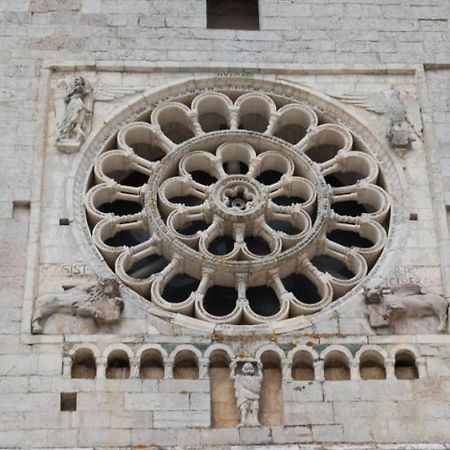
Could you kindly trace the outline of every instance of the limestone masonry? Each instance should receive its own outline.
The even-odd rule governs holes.
[[[2,282],[0,288],[0,448],[105,448],[211,448],[433,450],[450,449],[450,333],[448,311],[450,296],[450,3],[445,0],[370,0],[340,1],[312,0],[0,0],[0,113],[2,125],[0,216]]]

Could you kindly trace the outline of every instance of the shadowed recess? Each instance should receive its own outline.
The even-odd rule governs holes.
[[[345,264],[337,259],[327,255],[320,255],[315,257],[311,260],[312,264],[317,267],[320,271],[329,273],[333,276],[340,279],[349,279],[354,278],[355,274],[349,270]]]
[[[258,236],[248,236],[244,239],[248,249],[250,252],[256,255],[265,255],[270,254],[271,251],[269,245],[262,237]]]
[[[333,187],[341,187],[356,184],[357,181],[364,178],[364,175],[356,172],[336,172],[325,177],[325,182]]]
[[[267,286],[259,286],[257,287],[251,287],[247,289],[246,295],[249,302],[250,308],[257,314],[264,316],[271,316],[275,314],[279,311],[280,307],[279,299],[273,289]]]
[[[137,261],[126,271],[128,275],[134,278],[138,279],[142,279],[146,278],[155,273],[162,271],[170,262],[161,255],[154,254],[141,259]]]
[[[275,219],[267,222],[270,227],[276,231],[280,231],[285,233],[286,234],[291,235],[295,235],[301,232],[300,231],[300,230],[292,225],[290,222],[283,220]]]
[[[106,174],[109,177],[113,179],[122,185],[130,186],[135,187],[139,187],[147,183],[149,176],[137,171],[113,171]]]
[[[208,249],[209,252],[216,255],[225,255],[229,253],[233,250],[235,241],[230,237],[226,236],[218,236],[209,244]]]
[[[275,136],[284,140],[294,145],[298,143],[306,134],[306,129],[298,125],[293,124],[289,124],[281,128],[275,135]]]
[[[177,274],[167,283],[162,293],[162,297],[167,301],[173,303],[179,303],[184,301],[197,289],[199,284],[199,280],[192,277],[186,274]]]
[[[308,278],[304,275],[299,273],[294,273],[282,279],[282,282],[287,290],[289,291],[300,301],[307,304],[313,304],[317,303],[322,299],[315,284]]]
[[[189,222],[183,226],[177,229],[177,231],[181,234],[188,236],[193,235],[199,231],[202,231],[208,228],[208,224],[204,221],[200,220],[196,220],[196,221]]]
[[[112,213],[118,216],[128,215],[137,213],[141,211],[143,207],[139,204],[135,202],[123,200],[117,200],[110,203],[105,203],[98,207],[98,210],[103,213]]]
[[[149,161],[157,161],[163,158],[165,155],[164,151],[160,147],[148,144],[143,142],[138,144],[138,142],[131,145],[137,155]]]
[[[333,145],[329,144],[324,144],[319,146],[315,146],[309,149],[306,153],[313,161],[318,163],[322,163],[331,159],[336,156],[337,152],[340,150],[340,146]]]
[[[134,229],[132,230],[124,230],[119,232],[113,236],[105,240],[105,244],[114,247],[126,246],[131,247],[139,244],[148,240],[150,236],[149,233],[144,231],[140,229]]]
[[[192,195],[188,195],[186,196],[176,196],[169,198],[169,201],[173,203],[179,204],[183,204],[186,206],[197,206],[203,203],[203,200],[200,198]]]
[[[203,301],[203,305],[206,311],[210,314],[218,317],[222,317],[227,315],[231,313],[234,309],[236,304],[237,296],[237,291],[233,288],[221,286],[213,286],[208,289]]]
[[[236,160],[232,160],[224,163],[223,166],[224,171],[229,175],[241,174],[245,174],[247,173],[249,168],[247,164],[241,161]]]
[[[272,202],[280,206],[289,206],[296,203],[304,203],[305,199],[301,197],[295,196],[285,196],[281,195],[283,196],[279,196],[272,198]]]
[[[173,142],[176,144],[179,144],[195,136],[192,131],[184,125],[180,123],[176,122],[171,122],[173,123],[168,123],[162,126],[161,127],[162,132]]]
[[[228,128],[227,121],[225,117],[218,113],[213,112],[209,113],[202,114],[199,118],[199,122],[203,131],[205,132],[209,132],[223,130]]]
[[[212,176],[208,173],[203,171],[197,170],[195,171],[190,172],[191,175],[193,180],[203,185],[209,185],[214,184],[217,180],[218,179]]]
[[[368,239],[361,236],[358,233],[346,230],[334,230],[327,234],[327,238],[335,242],[348,247],[354,247],[352,246],[363,248],[368,248],[373,247],[374,243]]]
[[[256,179],[261,183],[265,185],[271,185],[277,183],[281,178],[283,174],[280,172],[273,170],[268,170],[263,172],[256,178]]]
[[[340,202],[332,204],[331,207],[337,214],[351,216],[356,217],[354,216],[359,216],[365,213],[372,213],[377,210],[368,204],[362,204],[355,201],[346,201],[344,202]]]

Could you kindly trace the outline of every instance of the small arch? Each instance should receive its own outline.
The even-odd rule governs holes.
[[[351,353],[346,348],[338,346],[331,346],[322,352],[321,356],[324,361],[324,377],[326,381],[333,381],[350,380],[350,361],[352,357]]]
[[[214,344],[210,346],[209,346],[205,352],[204,355],[205,358],[211,360],[211,355],[216,352],[222,352],[226,354],[228,359],[231,361],[231,360],[235,359],[235,355],[232,349],[229,347],[223,344]]]
[[[130,374],[130,359],[128,354],[125,350],[121,349],[115,349],[110,352],[107,359],[106,378],[109,379],[125,379],[129,378]]]
[[[173,377],[176,379],[199,379],[199,359],[201,358],[201,354],[198,350],[193,347],[189,346],[181,346],[177,348],[173,354]]]
[[[279,426],[283,424],[283,410],[282,387],[282,362],[285,354],[278,347],[269,345],[264,349],[259,349],[257,353],[257,358],[262,362],[262,381],[260,393],[260,404],[259,415],[260,423],[264,426]]]
[[[306,350],[299,350],[294,353],[292,360],[292,367],[291,371],[293,380],[303,380],[301,381],[313,380],[315,379],[314,358],[312,353]]]
[[[84,347],[80,347],[71,355],[72,361],[71,374],[71,378],[76,379],[94,379],[96,376],[96,363],[94,353],[91,348]]]
[[[387,356],[383,349],[373,346],[364,346],[359,350],[355,356],[355,360],[359,362],[359,368],[361,379],[366,380],[386,379],[386,372],[385,363]]]
[[[164,378],[164,374],[165,370],[164,365],[164,360],[162,355],[159,349],[152,348],[148,348],[143,350],[140,356],[139,369],[139,377],[142,379],[160,379]]]
[[[395,353],[395,375],[397,379],[407,380],[418,379],[419,375],[417,366],[416,361],[417,357],[416,353],[409,348],[398,349]]]

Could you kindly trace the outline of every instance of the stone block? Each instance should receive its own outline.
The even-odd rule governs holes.
[[[118,408],[123,408],[124,402],[124,393],[102,392],[95,392],[87,393],[81,392],[83,393],[78,393],[77,400],[77,410],[82,411],[110,411],[114,410]]]
[[[200,430],[201,440],[201,445],[232,445],[239,444],[240,440],[239,429],[235,428],[216,428],[212,429],[204,429]]]
[[[242,427],[239,429],[240,441],[241,445],[246,445],[250,444],[257,445],[271,444],[272,442],[271,433],[271,429],[266,427]]]
[[[131,429],[131,443],[134,447],[139,448],[139,447],[146,448],[151,445],[160,446],[172,446],[177,445],[177,439],[176,430],[165,429],[161,430],[157,429],[144,429]]]
[[[47,441],[46,445],[53,448],[62,447],[77,447],[78,443],[78,429],[68,429],[66,428],[62,430],[57,430],[53,429],[47,431]]]
[[[189,409],[194,410],[206,410],[210,409],[211,405],[211,398],[210,394],[204,393],[193,393],[189,394]]]
[[[361,400],[381,400],[388,399],[392,401],[400,401],[411,400],[412,396],[414,381],[404,380],[366,380],[361,383]]]
[[[176,435],[177,445],[182,448],[191,447],[199,447],[201,443],[201,435],[198,429],[191,428],[189,429],[176,429]]]
[[[323,442],[342,442],[344,438],[343,426],[339,425],[312,425],[312,432],[314,441]]]
[[[209,380],[199,380],[177,379],[164,379],[159,381],[159,391],[163,393],[168,392],[174,393],[179,392],[210,392],[210,387]]]
[[[154,428],[181,428],[204,427],[210,427],[210,414],[209,410],[205,411],[196,410],[198,411],[154,411]]]
[[[79,428],[79,445],[92,447],[93,446],[116,447],[127,446],[131,445],[131,435],[130,430],[126,429],[98,428]]]
[[[133,411],[147,411],[170,410],[174,411],[189,410],[189,394],[167,393],[162,394],[158,393],[154,394],[138,393],[125,393],[124,402],[125,410]]]
[[[312,434],[311,427],[305,426],[286,426],[284,427],[272,427],[271,431],[272,435],[272,440],[274,444],[292,444],[304,442],[312,442],[313,438]]]
[[[324,399],[326,401],[350,401],[359,400],[361,397],[361,389],[359,381],[349,381],[326,381],[323,383]]]
[[[284,411],[285,425],[298,425],[321,424],[333,424],[334,422],[332,406],[332,402],[311,402],[307,403],[295,402],[284,402]]]
[[[50,393],[35,393],[31,394],[0,394],[0,412],[17,411],[38,411],[44,408],[48,410],[59,411],[59,395]]]
[[[284,382],[283,387],[283,397],[285,401],[293,401],[306,402],[323,401],[323,385],[321,382],[307,381],[302,381],[290,380]]]
[[[147,412],[137,411],[112,411],[110,414],[110,426],[113,428],[128,428],[132,429],[137,428],[152,428],[153,424],[153,416],[152,412],[146,411]]]

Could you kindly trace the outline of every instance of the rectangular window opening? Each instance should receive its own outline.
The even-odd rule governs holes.
[[[259,30],[259,9],[258,0],[207,0],[207,29],[225,29],[248,30]]]
[[[71,412],[76,411],[77,407],[77,393],[61,393],[60,396],[60,411],[67,411]]]
[[[59,225],[63,226],[67,226],[70,225],[70,222],[68,218],[60,218],[59,221]]]

